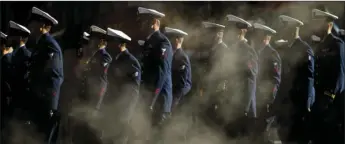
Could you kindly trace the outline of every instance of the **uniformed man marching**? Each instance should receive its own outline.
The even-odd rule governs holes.
[[[281,68],[281,61],[280,56],[276,50],[271,46],[270,41],[273,34],[276,34],[276,31],[269,27],[258,23],[253,23],[254,31],[254,36],[253,43],[254,47],[257,52],[259,61],[259,71],[257,79],[257,94],[256,92],[257,108],[258,108],[257,115],[258,122],[257,124],[259,132],[258,136],[262,139],[262,138],[266,139],[268,135],[261,137],[264,133],[269,131],[271,126],[275,119],[274,109],[274,105],[276,95],[279,88],[280,83],[281,79],[280,80]]]
[[[119,143],[126,143],[134,140],[134,134],[131,130],[131,121],[135,113],[136,107],[139,100],[139,93],[141,78],[141,67],[138,61],[129,51],[126,46],[127,43],[131,41],[131,38],[123,32],[121,31],[110,28],[107,28],[107,34],[108,38],[116,43],[120,52],[117,55],[114,60],[110,71],[108,72],[113,76],[110,82],[112,86],[112,92],[107,100],[107,103],[111,104],[111,111],[116,115],[115,119],[109,119],[114,125],[113,130],[118,129],[114,132],[111,132],[115,139]]]
[[[139,14],[147,16],[149,20],[149,24],[148,26],[151,32],[145,42],[144,49],[149,53],[144,58],[143,63],[143,67],[144,71],[143,76],[144,83],[149,87],[154,87],[153,99],[151,102],[150,109],[156,111],[159,116],[159,123],[163,122],[170,117],[172,102],[173,98],[172,93],[171,66],[172,66],[173,52],[171,44],[167,37],[162,33],[160,31],[160,22],[159,18],[166,16],[164,14],[152,9],[150,9],[139,7],[138,10]],[[155,105],[157,101],[160,104]],[[161,107],[158,106],[161,105]]]
[[[208,106],[203,106],[206,110],[205,120],[209,121],[211,125],[215,124],[220,126],[225,124],[224,116],[229,116],[226,114],[224,114],[226,108],[230,97],[230,95],[227,91],[229,77],[229,73],[228,69],[229,63],[228,55],[230,51],[227,46],[223,41],[223,37],[224,31],[225,26],[223,25],[210,22],[202,22],[202,24],[205,29],[207,40],[205,40],[205,43],[208,47],[207,51],[201,54],[201,59],[203,59],[204,70],[202,74],[203,77],[202,82],[202,90],[203,104]]]
[[[0,127],[1,133],[1,138],[0,142],[2,143],[6,143],[8,133],[7,129],[5,132],[5,127],[8,126],[8,122],[10,111],[10,103],[12,96],[12,89],[13,76],[12,55],[13,49],[9,44],[7,40],[7,35],[2,32],[0,32],[1,40],[0,39],[1,45],[1,53],[2,51],[1,60],[1,97],[0,95],[1,101],[1,123]]]
[[[112,58],[108,52],[107,52],[106,48],[108,44],[107,42],[106,31],[96,26],[92,25],[90,28],[91,31],[90,36],[90,41],[91,47],[97,47],[94,49],[96,49],[92,56],[89,58],[87,62],[86,61],[87,67],[85,77],[85,86],[82,90],[86,92],[82,98],[87,106],[88,105],[91,108],[95,108],[96,110],[100,110],[102,105],[103,105],[103,99],[105,94],[107,90],[108,82],[108,69],[112,60]]]
[[[307,144],[310,139],[308,128],[310,121],[307,121],[309,117],[309,113],[315,98],[314,81],[314,53],[312,48],[304,41],[303,41],[299,35],[300,27],[304,25],[300,20],[284,15],[280,15],[279,20],[281,21],[280,26],[279,33],[281,34],[281,38],[288,41],[288,45],[284,49],[284,57],[282,57],[283,67],[282,69],[288,71],[281,77],[285,77],[282,81],[284,85],[281,90],[286,89],[284,92],[286,92],[289,100],[290,98],[291,104],[292,112],[285,108],[279,112],[286,113],[290,112],[288,119],[284,119],[285,123],[291,123],[288,124],[289,130],[287,141],[292,142],[296,142],[300,144]]]
[[[13,94],[12,105],[14,109],[15,109],[14,114],[15,119],[20,120],[28,120],[28,113],[29,105],[28,101],[30,101],[29,97],[27,95],[28,91],[27,90],[28,85],[27,80],[27,75],[29,65],[29,61],[31,56],[31,52],[27,49],[25,45],[30,34],[30,30],[29,30],[25,27],[12,21],[9,22],[10,29],[8,37],[11,42],[11,46],[15,48],[12,59],[13,64],[14,68],[13,73],[15,75],[14,79],[15,83],[13,83]]]
[[[46,142],[51,143],[55,143],[57,139],[58,127],[59,116],[58,115],[59,110],[58,105],[59,105],[60,89],[62,83],[64,79],[63,66],[63,59],[61,49],[59,45],[55,39],[49,34],[53,26],[58,24],[58,21],[47,13],[33,6],[31,21],[29,26],[32,27],[35,32],[39,31],[40,35],[36,44],[34,48],[34,53],[32,54],[31,63],[29,69],[29,85],[32,97],[32,101],[30,101],[30,105],[32,112],[32,120],[38,127],[38,131],[44,134]]]
[[[74,76],[70,82],[70,85],[76,86],[75,87],[74,91],[68,90],[69,95],[71,92],[77,94],[69,96],[69,103],[66,108],[68,112],[69,111],[72,110],[73,112],[73,109],[79,101],[78,93],[81,88],[83,88],[84,85],[80,83],[82,81],[83,77],[83,70],[85,69],[81,68],[86,65],[82,62],[84,58],[84,51],[87,47],[89,42],[90,37],[90,34],[86,32],[83,32],[81,36],[80,35],[79,47],[76,52],[77,56],[77,59],[73,65],[73,72],[74,72],[72,76]],[[76,124],[75,123],[80,121],[77,120],[81,117],[76,117],[78,118],[74,119],[73,115],[69,115],[65,117],[65,120],[61,120],[61,122],[65,129],[62,132],[63,135],[66,136],[65,140],[70,142],[71,143],[72,143],[74,136],[75,128],[78,129],[78,127],[74,125]],[[66,56],[66,52],[65,55],[63,56]]]
[[[315,102],[311,109],[312,113],[313,125],[312,127],[313,135],[312,141],[316,144],[331,143],[344,143],[343,118],[343,110],[339,107],[344,104],[343,94],[341,95],[344,91],[344,73],[345,69],[344,42],[332,33],[331,33],[333,26],[333,20],[339,19],[336,15],[316,9],[312,9],[313,14],[314,34],[322,39],[321,41],[317,46],[315,50]]]
[[[182,45],[184,40],[184,36],[185,36],[189,35],[187,33],[181,30],[168,27],[165,27],[165,32],[169,38],[170,36],[174,42],[173,46],[174,52],[173,60],[172,65],[172,73],[173,95],[173,101],[174,106],[172,107],[175,107],[181,103],[184,103],[184,98],[188,93],[191,89],[192,85],[192,79],[191,66],[189,58],[182,48]]]
[[[86,44],[88,44],[89,40],[89,38],[90,34],[86,32],[83,32],[83,35],[79,43],[80,47],[80,48],[77,49],[77,56],[78,58],[82,58],[84,55],[84,51],[83,49]]]
[[[234,112],[231,116],[239,121],[231,122],[228,126],[228,130],[232,131],[232,134],[242,133],[246,131],[250,132],[245,129],[253,128],[248,125],[253,123],[253,118],[256,118],[256,79],[258,71],[258,57],[255,50],[247,43],[246,34],[248,30],[252,25],[248,22],[243,19],[233,15],[227,15],[227,19],[232,26],[237,31],[236,35],[231,35],[231,37],[239,38],[230,45],[232,54],[235,58],[234,63],[235,66],[232,78],[234,80],[233,85],[230,86],[232,90],[233,95],[230,97],[237,97],[234,99],[240,99],[240,104],[235,104],[239,102],[237,101],[232,105],[232,109],[236,109],[237,112]],[[236,94],[240,93],[240,95]]]
[[[112,61],[112,58],[106,49],[108,45],[107,32],[103,29],[97,26],[93,25],[90,28],[90,35],[85,34],[82,38],[89,41],[84,41],[84,46],[91,47],[93,52],[92,54],[85,63],[85,66],[83,72],[82,85],[80,91],[79,99],[82,106],[86,107],[87,110],[85,111],[76,112],[76,119],[73,118],[74,123],[73,126],[72,139],[73,143],[81,144],[82,143],[92,144],[95,143],[101,143],[105,138],[103,134],[104,127],[97,125],[97,127],[92,127],[96,123],[103,123],[106,118],[105,109],[105,97],[108,87],[108,70]],[[87,138],[83,138],[86,134]]]

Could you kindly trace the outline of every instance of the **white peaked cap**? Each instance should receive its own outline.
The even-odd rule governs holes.
[[[259,29],[267,31],[273,33],[274,34],[277,32],[275,30],[269,27],[258,23],[254,23],[253,26],[255,29]]]
[[[55,18],[51,16],[47,13],[35,7],[32,8],[32,13],[39,15],[45,18],[53,23],[53,25],[57,25],[58,23],[58,22]]]
[[[124,40],[131,41],[131,38],[123,32],[121,31],[110,28],[107,28],[107,35],[110,36],[119,38]]]
[[[281,39],[276,41],[275,42],[276,45],[281,45],[289,43],[288,42],[288,40]]]
[[[252,27],[251,23],[243,19],[233,15],[230,14],[226,16],[227,20],[229,21],[242,23],[248,25],[248,27]]]
[[[1,38],[6,39],[7,37],[7,35],[0,31],[0,34]]]
[[[103,29],[97,26],[93,25],[90,27],[91,31],[91,32],[95,32],[103,34],[106,34],[106,31]]]
[[[223,25],[218,24],[210,22],[204,22],[206,21],[202,22],[202,23],[205,28],[213,28],[211,27],[220,28],[225,28],[225,26]]]
[[[312,35],[311,37],[312,41],[317,41],[315,42],[321,41],[321,38],[315,35]]]
[[[181,30],[168,27],[165,27],[165,32],[168,33],[180,35],[186,36],[189,35],[185,32]]]
[[[141,14],[150,14],[154,16],[161,17],[159,18],[164,17],[165,17],[165,14],[157,11],[158,10],[144,8],[142,7],[138,7],[138,13]]]
[[[145,41],[143,40],[138,40],[138,44],[141,46],[143,46],[145,43]]]
[[[16,29],[27,33],[30,34],[31,33],[30,30],[29,30],[25,27],[12,21],[9,21],[9,24],[10,28]]]
[[[312,16],[313,18],[321,16],[324,17],[329,17],[333,19],[338,19],[338,16],[335,15],[328,12],[322,11],[318,9],[313,9],[312,12]]]
[[[305,24],[301,21],[295,18],[290,17],[285,15],[280,15],[279,18],[281,21],[291,23],[292,24],[303,25]]]
[[[87,38],[91,35],[86,32],[83,32],[83,37],[85,40],[89,40],[89,38]]]

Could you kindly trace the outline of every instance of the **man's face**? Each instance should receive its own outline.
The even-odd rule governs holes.
[[[14,48],[19,46],[20,42],[20,37],[18,36],[8,36],[7,39],[7,44],[5,44],[9,47],[13,47]]]
[[[294,27],[285,27],[281,29],[281,31],[280,29],[278,33],[279,35],[277,36],[278,40],[281,39],[291,41],[293,39],[294,39],[295,34],[296,30],[296,28]]]
[[[236,40],[234,39],[237,38],[238,34],[238,30],[236,29],[235,28],[235,27],[231,27],[227,28],[227,29],[224,33],[224,41],[226,41],[227,43],[231,43]]]
[[[140,31],[146,34],[147,35],[148,35],[154,31],[154,26],[156,25],[156,21],[154,19],[150,19],[143,17],[141,18],[138,19],[138,20],[140,24]]]
[[[88,44],[89,45],[84,46],[88,48],[94,49],[98,47],[99,43],[100,40],[96,38],[90,38],[90,40]]]
[[[106,42],[107,43],[105,39],[99,39],[99,42],[98,47],[106,46]]]
[[[219,43],[217,42],[221,39],[223,39],[224,32],[223,31],[219,31],[213,35],[213,43]]]
[[[314,34],[321,37],[326,34],[327,34],[328,25],[328,21],[327,23],[326,19],[314,19],[313,21],[312,19],[312,24],[310,26],[311,29]]]
[[[271,39],[271,36],[269,35],[265,35],[263,41],[264,44],[269,44]]]
[[[157,20],[156,19],[152,19],[150,22],[150,29],[153,30],[154,30],[157,25]]]
[[[31,35],[31,36],[37,38],[41,35],[41,31],[42,23],[41,23],[37,21],[34,20],[30,22],[28,26],[29,31],[30,29]]]
[[[264,33],[260,32],[255,32],[252,36],[253,44],[255,48],[260,48],[264,45],[264,41],[265,37]]]

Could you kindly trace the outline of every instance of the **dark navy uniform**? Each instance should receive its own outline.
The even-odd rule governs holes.
[[[11,61],[12,57],[12,53],[8,53],[6,54],[1,56],[1,74],[2,78],[1,79],[1,112],[1,128],[0,126],[1,134],[1,142],[4,142],[7,135],[6,131],[5,130],[8,126],[8,122],[12,112],[12,108],[10,106],[10,101],[12,97],[12,91],[11,87],[13,80],[12,82],[13,74],[12,76],[13,70],[13,69]]]
[[[178,104],[182,101],[184,96],[189,92],[192,86],[192,79],[191,70],[191,66],[189,58],[183,50],[184,49],[180,48],[175,50],[173,61],[172,72],[173,86],[174,104]]]
[[[110,94],[116,97],[121,97],[121,95],[126,95],[127,99],[130,95],[131,99],[127,101],[136,101],[139,95],[139,91],[141,78],[141,68],[139,63],[137,59],[126,49],[118,54],[115,59],[113,63],[114,67],[111,74],[114,75],[114,82],[111,82],[117,86],[113,88],[117,89],[116,90],[111,90],[115,92],[115,93]],[[128,105],[128,103],[124,105]]]
[[[219,24],[208,22],[202,22],[205,31],[205,35],[202,48],[206,50],[202,52],[200,58],[202,63],[201,66],[203,71],[200,74],[201,78],[202,102],[201,109],[204,119],[208,124],[212,125],[223,126],[229,118],[230,114],[223,114],[224,110],[229,107],[230,95],[228,87],[229,87],[230,73],[228,67],[227,68],[230,51],[227,45],[223,41],[223,33],[225,26]]]
[[[289,85],[285,86],[291,88],[288,92],[292,105],[293,110],[292,115],[292,121],[293,119],[292,126],[290,132],[291,138],[298,140],[303,140],[308,142],[308,137],[306,129],[307,123],[305,123],[306,119],[309,115],[308,114],[315,99],[314,78],[314,53],[311,47],[305,42],[298,37],[287,49],[289,50],[284,54],[290,58],[285,58],[284,67],[286,69],[288,69],[289,79],[284,80],[289,81]]]
[[[97,50],[93,52],[91,56],[86,63],[86,67],[84,70],[80,96],[81,103],[87,107],[85,108],[91,109],[92,117],[92,121],[99,123],[104,123],[106,119],[105,115],[106,109],[105,102],[109,82],[108,81],[108,70],[112,61],[112,57],[107,51],[105,46],[101,48],[100,47],[94,48],[102,42],[100,41],[106,41],[106,31],[94,25],[90,26],[90,46]],[[96,129],[90,126],[89,121],[85,121],[84,119],[74,119],[75,123],[74,128],[74,135],[72,139],[73,143],[85,143],[90,144],[97,143],[102,143],[102,135],[104,127],[99,127]],[[89,110],[85,111],[78,112],[79,117],[86,117],[90,114]],[[88,137],[83,139],[84,135],[87,135]],[[91,42],[96,40],[96,43]]]
[[[25,43],[21,46],[19,42],[21,37],[23,43],[25,38],[26,38],[30,35],[30,31],[27,28],[12,21],[10,21],[10,28],[9,37],[13,37],[17,36],[17,38],[13,39],[16,41],[13,46],[13,47],[17,47],[16,48],[13,53],[13,62],[14,70],[13,72],[16,77],[14,77],[14,81],[17,82],[13,84],[13,107],[16,109],[20,109],[21,112],[17,113],[17,111],[15,111],[16,118],[20,117],[24,118],[23,116],[28,114],[29,113],[23,111],[30,109],[29,108],[29,106],[27,102],[30,101],[29,97],[27,96],[28,90],[27,92],[28,85],[27,81],[29,62],[31,56],[31,52],[26,48]]]
[[[248,100],[246,101],[245,102],[245,111],[243,111],[252,117],[256,117],[257,116],[256,111],[256,100],[255,96],[256,92],[256,79],[258,72],[258,56],[255,50],[244,41],[239,41],[236,47],[236,53],[241,55],[241,56],[238,61],[238,65],[242,73],[241,75],[244,82],[245,80],[244,86],[245,90],[243,90],[245,93],[244,97]]]
[[[337,100],[337,99],[341,99],[342,95],[341,94],[344,90],[344,68],[345,70],[344,42],[337,37],[332,34],[328,34],[322,43],[317,46],[315,53],[315,95],[316,93],[315,103],[312,109],[314,117],[316,127],[321,129],[317,130],[319,135],[315,135],[315,138],[325,138],[323,137],[331,138],[330,133],[323,133],[326,132],[333,131],[332,127],[329,127],[329,121],[327,121],[328,113],[333,110],[337,111],[341,109],[335,109],[331,110],[332,107],[337,106],[336,103],[331,104]],[[322,140],[319,141],[322,142]]]
[[[84,87],[82,91],[84,92],[82,98],[84,100],[85,104],[92,108],[98,109],[99,111],[103,103],[103,99],[105,94],[107,90],[108,82],[108,69],[112,60],[112,58],[108,52],[106,51],[106,47],[104,47],[94,52],[87,62],[87,67],[84,76]],[[96,26],[91,26],[91,37],[95,37],[97,39],[101,39],[105,37],[106,31]]]
[[[154,87],[154,96],[149,109],[153,110],[154,109],[160,111],[157,113],[163,112],[163,115],[161,115],[162,120],[166,118],[167,114],[171,112],[172,100],[173,100],[172,91],[172,86],[171,69],[173,56],[173,52],[171,44],[167,37],[158,30],[149,35],[143,47],[147,54],[143,59],[143,70],[144,68],[143,76],[143,80],[146,86],[150,88]],[[138,12],[139,14],[149,16],[151,20],[156,20],[165,16],[166,15],[155,10],[139,7]],[[155,109],[156,101],[162,101],[161,104],[162,108]]]
[[[257,39],[256,37],[258,43],[255,43],[256,51],[257,49],[259,70],[257,80],[257,89],[256,98],[258,111],[257,112],[257,120],[258,120],[257,124],[258,128],[257,129],[261,134],[255,136],[259,136],[259,139],[268,140],[268,136],[264,133],[270,132],[271,126],[275,120],[275,107],[279,107],[274,105],[275,100],[277,92],[279,88],[281,80],[281,59],[278,53],[270,44],[264,45],[262,40],[264,36],[275,34],[276,31],[268,27],[257,23],[252,24],[257,32],[254,32],[260,35]],[[261,135],[264,134],[264,137],[260,137]]]
[[[339,36],[344,42],[345,40],[345,30],[344,29],[340,29],[339,32],[340,35]]]
[[[150,73],[155,76],[154,77],[150,77],[155,80],[154,84],[155,90],[154,95],[155,97],[152,102],[151,107],[153,107],[156,100],[157,100],[157,96],[163,96],[164,100],[163,108],[162,112],[171,112],[172,100],[172,87],[171,70],[173,54],[172,47],[170,41],[159,31],[155,31],[145,43],[146,50],[147,49],[151,49],[148,55],[149,58],[150,56],[150,62],[145,62],[144,65],[145,68],[144,75]]]
[[[86,103],[90,104],[91,107],[94,107],[99,110],[103,102],[103,98],[107,88],[108,82],[108,80],[107,75],[109,66],[112,60],[112,58],[108,52],[107,53],[106,48],[102,48],[104,49],[97,50],[94,54],[90,60],[88,64],[89,69],[86,75],[86,87],[88,88],[84,89],[87,91],[86,97],[85,97],[87,102]]]
[[[9,101],[12,97],[12,93],[11,95],[12,89],[11,90],[13,74],[12,57],[12,52],[11,52],[4,55],[2,53],[1,60],[1,106],[1,134],[1,138],[2,138],[1,142],[3,142],[3,135],[4,129],[7,124],[7,120],[9,117],[9,111],[10,113],[9,106]],[[1,32],[1,50],[3,53],[4,49],[9,49],[6,45],[6,41],[7,35]]]
[[[272,106],[274,102],[280,83],[281,65],[281,60],[280,56],[276,50],[270,45],[267,45],[257,51],[259,59],[259,67],[258,86],[257,97],[259,97],[258,103],[257,105],[268,105]]]
[[[305,25],[300,20],[284,15],[280,15],[279,17],[282,23],[279,27],[282,27],[280,33],[283,38],[287,38],[286,44],[282,46],[280,54],[282,58],[282,80],[281,89],[279,89],[279,94],[278,94],[276,103],[278,103],[281,108],[279,108],[278,119],[281,126],[289,129],[289,133],[281,133],[281,138],[287,138],[282,140],[282,141],[286,140],[290,142],[295,142],[303,144],[308,142],[310,138],[310,133],[308,129],[310,125],[310,110],[315,98],[314,81],[314,53],[312,47],[304,41],[298,35],[300,26]],[[280,41],[284,43],[284,39]],[[286,33],[292,33],[289,35]]]
[[[59,118],[58,113],[59,107],[58,109],[60,94],[60,88],[63,82],[64,77],[63,68],[63,58],[61,49],[59,45],[55,39],[48,32],[41,35],[36,44],[34,53],[32,54],[31,61],[29,69],[29,86],[32,96],[32,100],[30,104],[31,114],[31,118],[38,127],[38,131],[45,134],[45,140],[49,143],[55,143],[57,138],[58,128],[58,120]],[[52,17],[48,14],[40,10],[33,6],[32,11],[34,18],[39,21],[45,24],[52,25],[56,25],[58,22]]]
[[[133,140],[133,132],[130,128],[130,124],[135,114],[136,106],[139,100],[139,92],[141,80],[141,68],[139,63],[137,59],[130,53],[126,47],[127,42],[131,41],[131,38],[121,31],[109,28],[107,30],[107,37],[112,40],[118,45],[119,45],[120,53],[117,54],[111,67],[110,68],[109,74],[112,75],[112,79],[110,80],[111,86],[111,95],[107,98],[106,103],[113,105],[109,111],[112,111],[117,117],[115,121],[110,117],[109,122],[113,123],[114,128],[119,130],[116,132],[111,131],[108,133],[114,136],[109,139],[114,139],[118,142],[125,141],[127,138],[129,141]]]
[[[251,24],[243,19],[233,15],[227,15],[228,25],[230,27],[232,27],[240,32],[230,36],[235,37],[238,35],[243,35],[243,39],[232,39],[234,40],[230,46],[232,57],[231,61],[235,61],[230,65],[234,65],[234,70],[230,73],[232,73],[231,77],[232,84],[230,85],[231,93],[230,97],[233,99],[230,106],[234,109],[231,113],[230,110],[231,118],[237,119],[229,122],[226,128],[229,136],[235,137],[239,134],[247,135],[251,131],[253,124],[253,120],[256,116],[256,79],[258,71],[258,57],[256,51],[247,43],[247,39],[244,38],[245,34],[242,30],[250,28]]]
[[[192,85],[192,74],[190,61],[188,56],[181,47],[177,47],[178,43],[175,43],[173,60],[172,65],[172,78],[174,102],[174,107],[185,101],[184,98],[191,89]],[[181,42],[178,44],[182,45],[184,36],[188,35],[187,33],[181,30],[168,27],[165,27],[165,33],[166,33],[168,37],[172,38],[174,41],[178,40]]]
[[[343,118],[344,112],[341,107],[344,103],[344,98],[343,94],[344,90],[344,83],[345,79],[344,75],[345,69],[344,42],[338,37],[331,33],[326,33],[328,29],[322,29],[314,32],[318,33],[324,36],[314,50],[315,54],[315,102],[311,109],[312,111],[313,127],[312,125],[313,138],[313,142],[317,144],[320,143],[344,143],[344,123]],[[329,12],[322,11],[317,9],[313,9],[313,20],[317,20],[320,16],[322,18],[321,21],[317,21],[320,25],[325,24],[323,25],[329,24],[339,17],[334,15]]]

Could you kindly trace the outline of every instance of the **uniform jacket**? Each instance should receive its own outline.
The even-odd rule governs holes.
[[[106,91],[108,83],[108,69],[111,63],[112,59],[110,55],[106,50],[106,48],[102,48],[104,49],[97,50],[92,56],[88,62],[87,69],[85,76],[85,91],[87,91],[86,97],[85,98],[87,103],[89,103],[93,106],[96,106],[97,109],[99,109],[103,102],[104,95]]]
[[[26,100],[22,98],[26,97],[28,97],[23,94],[28,86],[27,81],[27,77],[29,65],[30,61],[31,53],[26,47],[24,44],[24,46],[17,48],[13,53],[13,63],[14,69],[13,73],[17,76],[15,78],[14,76],[14,81],[16,81],[13,88],[15,91],[14,101],[19,102],[19,103],[16,104],[22,105],[20,102],[25,102]]]
[[[273,104],[275,97],[280,85],[281,79],[281,60],[280,56],[276,50],[270,45],[269,45],[257,50],[257,51],[259,59],[259,69],[257,81],[257,87],[261,96],[263,93],[263,97],[257,98],[258,101],[264,100],[263,102],[266,104]]]
[[[133,110],[139,98],[139,93],[141,78],[141,68],[140,64],[136,58],[127,50],[126,50],[119,53],[113,61],[109,71],[109,75],[113,78],[109,80],[111,89],[108,91],[112,91],[105,102],[106,103],[108,102],[114,105],[115,102],[117,110],[112,111],[117,111],[116,114],[130,118],[133,113]]]
[[[238,42],[234,45],[232,47],[233,52],[236,54],[236,68],[237,72],[235,77],[239,77],[237,84],[238,83],[242,85],[240,87],[244,88],[243,91],[243,97],[245,106],[245,110],[244,111],[251,114],[251,116],[257,117],[256,116],[256,101],[255,97],[256,91],[256,79],[258,72],[258,56],[255,50],[243,40]]]
[[[0,127],[2,131],[4,127],[6,127],[5,117],[7,117],[10,112],[8,100],[11,98],[11,94],[12,90],[11,89],[12,75],[13,69],[11,61],[12,55],[12,53],[8,53],[8,54],[2,56],[1,59],[1,90],[0,97],[1,103],[0,112],[1,122]]]
[[[172,71],[173,89],[174,99],[176,99],[178,101],[185,95],[189,92],[192,86],[192,74],[190,61],[188,56],[181,47],[175,51],[172,64]]]
[[[229,65],[227,57],[230,52],[230,50],[227,45],[223,42],[221,43],[215,44],[210,50],[208,53],[208,56],[205,62],[205,71],[204,78],[206,75],[206,78],[204,82],[204,86],[209,85],[215,88],[214,90],[219,90],[223,89],[229,77],[229,72],[224,65]]]
[[[114,79],[110,80],[111,84],[114,85],[114,89],[116,89],[112,95],[123,94],[121,93],[126,94],[127,92],[131,93],[131,96],[136,97],[139,93],[140,84],[141,78],[141,67],[137,59],[127,50],[120,52],[116,57],[111,67],[110,75],[114,75],[113,76]]]
[[[312,48],[304,41],[300,38],[297,38],[288,46],[284,54],[283,63],[283,71],[285,77],[284,80],[285,82],[284,89],[286,89],[292,102],[294,106],[301,110],[306,110],[311,107],[313,103],[315,98],[314,79],[314,53]]]
[[[62,84],[64,79],[63,66],[63,58],[60,46],[54,38],[48,33],[42,35],[39,39],[37,43],[33,54],[32,55],[29,71],[30,73],[29,80],[31,89],[39,99],[40,99],[46,102],[43,104],[47,108],[53,110],[57,110],[58,108],[59,97],[61,84]]]
[[[13,76],[14,76],[13,73],[12,56],[13,54],[11,53],[10,53],[3,55],[1,58],[1,104],[4,104],[11,95],[10,95],[12,90]],[[5,105],[1,105],[3,106]]]
[[[147,84],[154,86],[155,92],[155,97],[162,94],[166,96],[164,107],[165,111],[170,112],[172,99],[172,84],[171,71],[173,55],[172,47],[170,42],[166,36],[159,31],[155,31],[157,32],[152,33],[145,43],[144,48],[148,51],[148,55],[145,59],[144,64],[144,71],[143,75],[144,81],[148,82]],[[154,98],[154,102],[155,100],[157,98]]]
[[[319,99],[323,99],[319,95],[330,96],[334,96],[339,94],[344,91],[344,77],[345,65],[344,42],[337,37],[332,34],[328,34],[325,38],[315,49],[315,83],[316,99],[316,103]]]

